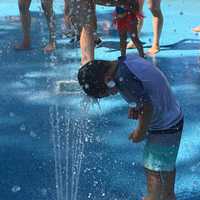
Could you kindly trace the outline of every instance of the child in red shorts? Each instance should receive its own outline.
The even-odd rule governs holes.
[[[137,28],[138,20],[142,18],[143,18],[143,16],[139,11],[139,5],[138,0],[128,0],[125,6],[116,6],[116,7],[114,15],[114,23],[117,27],[118,33],[119,31],[120,42],[120,46],[121,56],[125,56],[126,54],[126,47],[127,35],[130,34],[131,39],[135,45],[137,49],[140,56],[144,58],[144,54],[143,47],[139,39],[138,34]]]

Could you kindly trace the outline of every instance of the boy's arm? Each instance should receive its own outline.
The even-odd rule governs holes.
[[[129,135],[129,140],[132,140],[134,142],[138,142],[142,141],[145,137],[147,130],[148,132],[149,124],[150,124],[153,112],[153,107],[151,103],[144,103],[140,114],[139,115],[138,119],[139,123],[137,128]]]

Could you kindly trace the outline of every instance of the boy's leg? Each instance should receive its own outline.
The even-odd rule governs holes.
[[[26,49],[30,48],[30,34],[31,18],[29,9],[31,1],[32,0],[18,0],[18,6],[19,8],[21,21],[23,34],[23,40],[21,45],[16,45],[16,49]]]
[[[138,18],[137,30],[139,36],[143,25],[143,18],[139,19]],[[143,16],[143,10],[144,0],[139,0],[139,14],[140,12]],[[127,45],[128,50],[130,48],[136,48],[136,47],[133,42],[132,39]]]
[[[126,45],[127,39],[127,32],[125,31],[119,31],[120,43],[120,48],[121,56],[125,56],[126,54],[126,47],[127,43]]]
[[[155,53],[159,52],[160,48],[159,42],[161,33],[162,32],[163,22],[163,17],[162,12],[160,7],[161,1],[162,0],[148,0],[148,5],[151,12],[153,16],[153,42],[152,46],[148,51],[149,54],[157,54]]]
[[[136,19],[133,23],[133,24],[131,28],[131,33],[130,31],[131,35],[131,38],[133,43],[137,49],[140,56],[143,57],[144,57],[144,54],[143,47],[139,39],[138,35],[137,24],[138,24]]]
[[[175,170],[171,172],[157,172],[146,169],[147,184],[148,196],[144,197],[143,200],[176,200],[175,194],[174,192],[175,178],[175,174],[176,174]]]
[[[46,18],[49,31],[49,41],[48,45],[44,48],[44,51],[49,52],[53,51],[56,47],[56,29],[55,18],[53,10],[53,0],[41,0],[42,7],[44,11],[44,12]]]

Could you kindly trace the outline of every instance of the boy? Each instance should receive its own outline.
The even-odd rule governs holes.
[[[115,94],[119,91],[124,99],[129,103],[136,102],[136,108],[129,108],[128,115],[129,118],[138,120],[138,127],[129,135],[129,139],[133,142],[139,142],[146,139],[146,142],[144,150],[144,165],[146,173],[147,181],[148,196],[142,198],[145,200],[174,200],[176,199],[174,191],[175,177],[175,164],[181,137],[183,125],[183,113],[170,88],[168,81],[161,71],[149,62],[138,56],[130,55],[126,57],[122,57],[117,61],[110,61],[96,60],[89,62],[80,68],[78,75],[79,82],[85,93],[94,98],[100,98]]]

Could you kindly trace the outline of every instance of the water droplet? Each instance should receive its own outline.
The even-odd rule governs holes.
[[[102,197],[106,196],[105,195],[105,193],[102,193]]]
[[[10,117],[14,117],[16,115],[12,112],[10,112],[9,115]]]
[[[26,129],[26,127],[23,123],[20,127],[21,132],[22,131],[25,131]]]
[[[46,188],[42,188],[41,190],[41,194],[44,196],[48,195],[47,194],[47,189]]]
[[[88,196],[88,198],[91,198],[92,194],[93,193],[89,193]]]
[[[15,193],[20,191],[21,189],[21,187],[17,185],[16,185],[14,186],[13,186],[11,190],[13,190],[11,191]]]
[[[31,137],[35,138],[37,135],[34,131],[31,131],[30,134]]]

